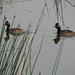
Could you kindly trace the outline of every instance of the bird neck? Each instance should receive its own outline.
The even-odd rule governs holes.
[[[6,31],[7,33],[9,30],[10,26],[11,25],[7,26]]]
[[[57,33],[60,33],[61,29],[57,29]]]
[[[9,32],[6,33],[8,40],[10,38],[9,33]]]

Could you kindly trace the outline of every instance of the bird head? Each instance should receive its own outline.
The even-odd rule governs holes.
[[[54,27],[57,29],[61,29],[60,25],[58,24],[60,23],[56,23]]]
[[[6,26],[10,26],[10,24],[7,20],[5,23]]]

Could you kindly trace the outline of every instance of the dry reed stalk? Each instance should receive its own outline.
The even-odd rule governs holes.
[[[33,58],[35,54],[39,48],[39,47],[43,41],[45,35],[43,35],[43,36],[37,47],[32,55],[31,59],[30,59],[25,68],[22,74],[23,75],[24,75],[24,73],[26,70],[29,64]]]

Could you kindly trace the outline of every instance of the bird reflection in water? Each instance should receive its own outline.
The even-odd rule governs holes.
[[[57,44],[58,44],[58,43],[60,40],[61,39],[60,34],[57,33],[57,35],[55,39],[53,39],[54,43]]]
[[[9,34],[10,33],[6,32],[6,37],[4,38],[6,42],[7,41],[11,38],[10,37]]]

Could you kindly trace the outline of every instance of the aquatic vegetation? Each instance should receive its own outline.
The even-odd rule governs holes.
[[[40,53],[42,49],[41,50],[43,43],[43,41],[45,36],[43,33],[42,38],[37,46],[33,52],[32,53],[33,48],[32,50],[33,41],[35,41],[35,36],[42,22],[45,15],[45,9],[46,7],[47,14],[50,19],[50,15],[49,11],[55,7],[57,19],[57,22],[60,22],[61,21],[64,26],[65,24],[64,25],[63,10],[63,5],[62,0],[54,0],[54,4],[52,8],[50,9],[48,8],[48,4],[46,0],[45,0],[45,4],[44,5],[39,19],[37,24],[33,30],[32,34],[31,32],[30,34],[30,30],[32,26],[32,25],[29,24],[26,30],[24,31],[26,31],[23,36],[15,36],[17,35],[13,36],[13,35],[9,37],[10,36],[6,37],[8,36],[5,37],[6,31],[5,32],[6,28],[5,30],[5,24],[7,20],[7,18],[8,17],[4,16],[3,23],[1,26],[2,26],[0,38],[0,75],[19,75],[17,74],[22,75],[33,75],[33,73],[35,69],[36,64]],[[54,40],[57,45],[59,41],[61,42],[60,43],[58,51],[55,62],[54,63],[54,64],[51,75],[56,75],[56,74],[60,60],[61,54],[63,49],[64,41],[65,38],[61,38],[59,36],[55,39]],[[17,7],[15,7],[11,4],[16,2],[17,3],[20,1],[15,1],[9,0],[11,1],[2,1],[5,2],[10,6],[13,8],[16,8],[17,10]],[[11,30],[13,27],[13,25],[16,18],[16,14],[13,18],[12,22],[10,26]],[[33,13],[30,9],[30,11],[28,10],[23,10],[27,12]],[[73,3],[72,5],[68,0],[66,0],[68,3],[74,7]],[[39,70],[38,75],[42,75],[42,72],[40,71]],[[3,7],[4,6],[0,7],[1,12],[0,15],[1,15]],[[17,29],[16,27],[17,31],[19,29],[20,31],[20,25],[18,25],[19,28]],[[34,56],[35,57],[34,62],[32,60],[33,60]],[[0,5],[1,3],[2,0],[0,1]],[[51,19],[48,20],[51,21]],[[21,2],[23,2],[22,0]],[[59,40],[61,39],[61,41]],[[33,65],[32,64],[32,63],[33,62]]]
[[[4,41],[4,43],[3,43],[1,48],[0,51],[0,74],[2,75],[6,74],[7,75],[9,74],[16,75],[18,71],[19,70],[21,65],[24,58],[27,58],[23,61],[26,63],[28,62],[26,62],[28,58],[29,55],[30,57],[30,53],[32,41],[31,40],[29,47],[27,44],[29,43],[28,36],[30,34],[27,33],[26,32],[22,38],[20,43],[17,41],[19,41],[19,37],[17,36],[12,36],[10,40],[8,41],[10,42],[6,41],[8,42]],[[37,60],[38,56],[40,52],[41,48],[39,48],[39,50],[37,56],[35,60]],[[41,41],[39,46],[38,47],[40,46],[41,47],[42,47],[41,44],[42,46],[43,38],[42,41]],[[19,43],[17,50],[16,48],[15,50],[16,46],[17,43]],[[29,31],[31,26],[29,25],[27,29]],[[31,57],[30,58],[29,65],[30,63],[33,56]],[[26,64],[24,64],[23,68],[23,70],[25,65],[26,67]],[[27,46],[28,50],[27,52],[26,48]],[[1,39],[3,39],[3,34],[2,37]],[[32,55],[35,55],[36,51],[35,53]],[[36,52],[38,50],[37,48]],[[0,42],[2,43],[3,41]],[[32,71],[31,74],[33,71],[32,69]],[[33,41],[33,38],[32,39]]]
[[[1,15],[3,8],[3,2],[4,1],[0,0],[0,15]]]
[[[24,33],[23,37],[21,39],[17,36],[13,36],[8,40],[9,39],[5,39],[8,41],[4,41],[3,36],[4,38],[5,23],[7,19],[8,18],[4,17],[2,29],[1,33],[0,42],[0,73],[1,75],[5,75],[6,73],[6,75],[10,74],[13,75],[17,75],[17,74],[20,70],[20,74],[24,75],[26,71],[27,74],[28,67],[29,65],[32,66],[30,64],[32,59],[36,53],[36,51],[38,51],[34,64],[32,67],[32,68],[30,72],[31,75],[32,75],[32,74],[34,70],[37,59],[41,50],[42,45],[44,36],[43,37],[36,49],[33,54],[32,56],[31,51],[31,46],[32,44],[37,31],[43,19],[44,14],[43,16],[44,8],[42,12],[39,20],[36,27],[35,28],[29,40],[29,36],[28,38],[29,34],[28,32],[26,33]],[[29,25],[26,31],[30,31],[31,25]],[[11,28],[12,27],[15,20],[15,18],[13,18],[12,24]],[[29,62],[26,61],[29,59]],[[16,44],[19,43],[18,46]],[[25,64],[28,63],[27,65]],[[19,41],[20,39],[20,43]],[[17,46],[17,48],[15,47]],[[39,52],[38,50],[39,48]],[[28,58],[29,57],[31,58]]]
[[[69,30],[65,30],[68,31],[68,33],[65,33],[63,34],[65,37],[60,38],[59,32],[61,32],[59,30],[61,30],[61,27],[59,26],[55,28],[58,28],[58,30],[59,32],[57,32],[57,37],[55,39],[53,39],[55,43],[55,44],[58,44],[59,41],[60,41],[61,38],[60,46],[60,45],[57,53],[56,59],[52,71],[51,75],[56,75],[57,69],[58,69],[58,66],[60,61],[61,54],[63,49],[64,41],[65,40],[65,37],[70,37],[71,36],[71,37],[75,35],[75,32],[73,32]],[[66,27],[64,23],[64,18],[63,18],[63,3],[62,3],[62,0],[54,0],[55,8],[56,8],[56,14],[57,14],[57,22],[59,22],[61,19],[62,23]],[[75,7],[75,5],[74,5],[67,0],[65,2],[68,2],[70,5],[72,5],[73,7]],[[64,31],[63,29],[62,31]],[[70,32],[70,33],[69,33]]]
[[[56,11],[57,17],[57,21],[58,23],[60,19],[61,20],[64,26],[63,12],[62,0],[54,0],[54,4],[56,9],[55,8]]]

